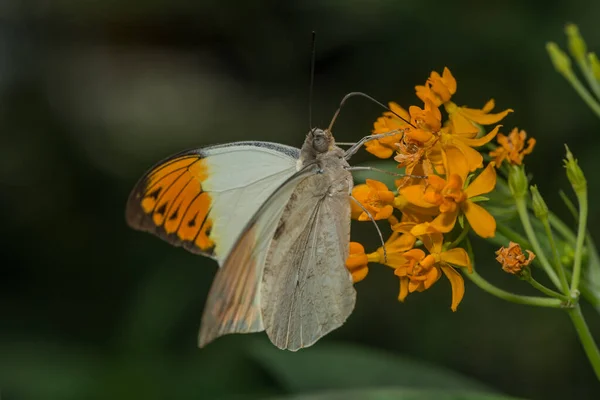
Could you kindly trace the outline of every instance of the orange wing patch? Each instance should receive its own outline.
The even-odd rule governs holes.
[[[174,245],[182,246],[191,251],[211,255],[214,248],[214,242],[209,238],[212,221],[208,216],[211,205],[211,198],[208,192],[203,191],[202,184],[208,176],[206,163],[200,154],[194,153],[175,157],[155,167],[139,182],[129,201],[127,215],[128,222],[135,228],[152,232]]]

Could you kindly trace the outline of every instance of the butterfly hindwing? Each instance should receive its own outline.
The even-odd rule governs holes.
[[[211,287],[203,315],[199,336],[199,346],[202,347],[218,337],[229,333],[245,333],[256,332],[264,330],[261,308],[261,299],[260,292],[267,254],[284,210],[298,184],[317,173],[318,167],[314,164],[305,167],[286,180],[265,202],[249,222],[222,266],[216,276]]]

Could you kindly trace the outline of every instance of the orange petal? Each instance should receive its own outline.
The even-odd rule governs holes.
[[[455,94],[457,89],[457,83],[450,70],[446,67],[445,67],[443,71],[442,78],[448,89],[451,94]]]
[[[407,110],[406,110],[394,102],[389,102],[388,104],[390,109],[395,113],[399,115],[406,120],[410,120],[410,116]],[[395,118],[399,118],[395,115],[394,116]]]
[[[452,297],[451,310],[456,311],[458,306],[462,299],[464,295],[465,290],[464,285],[464,281],[461,275],[455,269],[451,267],[446,265],[442,265],[441,268],[444,273],[450,282],[452,290]]]
[[[454,212],[442,213],[435,218],[430,224],[431,227],[437,231],[443,233],[449,232],[453,229],[456,222],[457,217],[458,213],[458,207]]]
[[[375,190],[376,191],[389,191],[388,187],[383,183],[379,181],[371,179],[366,179],[366,185],[370,188]]]
[[[476,109],[461,107],[461,114],[470,120],[478,123],[482,125],[487,125],[494,124],[498,122],[504,118],[509,113],[514,111],[511,109],[507,109],[499,113],[493,114],[487,113],[492,110],[485,107],[490,104],[489,101],[483,109]]]
[[[462,114],[460,109],[455,106],[456,108],[454,112],[449,111],[449,118],[452,124],[453,130],[455,134],[472,136],[478,133],[479,129],[467,118]],[[447,107],[448,111],[455,107]]]
[[[421,238],[425,246],[431,254],[437,254],[441,253],[442,249],[443,241],[443,235],[438,232],[433,232],[423,236]]]
[[[386,205],[382,208],[373,216],[375,220],[380,220],[389,218],[392,215],[393,211],[393,207],[390,205]]]
[[[420,236],[427,235],[439,232],[435,229],[437,228],[432,227],[430,222],[423,222],[425,223],[418,224],[413,227],[409,233],[413,236]]]
[[[424,287],[425,289],[429,289],[441,276],[439,269],[434,267],[427,274],[426,279],[424,282]]]
[[[463,152],[456,147],[457,146],[449,145],[444,147],[444,151],[443,153],[445,160],[446,170],[448,175],[455,174],[461,177],[464,182],[469,171],[469,167],[467,159]]]
[[[404,135],[412,139],[421,143],[425,143],[430,140],[433,136],[433,134],[422,129],[409,129]]]
[[[497,125],[494,129],[485,135],[479,138],[472,138],[474,139],[464,137],[456,138],[471,147],[479,147],[484,145],[491,141],[497,134],[499,129],[503,125]]]
[[[409,279],[404,277],[400,279],[400,289],[398,299],[399,301],[404,302],[408,294],[408,287]]]
[[[490,162],[487,166],[469,185],[464,191],[468,198],[471,198],[483,194],[491,192],[494,188],[496,184],[496,172],[494,162]]]
[[[452,143],[460,150],[466,159],[467,164],[469,171],[474,171],[477,169],[482,167],[483,163],[483,158],[481,154],[476,150],[466,144],[460,139],[456,138]]]
[[[354,283],[360,282],[361,281],[365,279],[369,271],[367,267],[364,267],[357,270],[355,270],[351,271],[352,278]]]
[[[495,237],[496,223],[494,218],[487,210],[475,203],[469,200],[468,200],[463,203],[463,210],[470,225],[472,227],[476,234],[483,238]]]
[[[400,194],[410,203],[417,206],[425,208],[436,207],[430,203],[426,202],[423,197],[424,195],[424,187],[421,185],[413,185],[404,187],[400,190]]]
[[[379,158],[385,159],[390,157],[394,154],[394,150],[388,147],[382,145],[376,140],[372,140],[365,143],[365,150]]]
[[[441,261],[458,266],[467,268],[470,272],[472,269],[469,257],[467,252],[462,248],[453,248],[440,254]]]

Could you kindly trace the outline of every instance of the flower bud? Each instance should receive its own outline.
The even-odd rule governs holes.
[[[547,220],[549,211],[547,206],[536,185],[532,185],[530,189],[532,196],[533,211],[536,217],[541,220]]]
[[[572,56],[579,62],[585,62],[586,55],[587,51],[587,47],[585,42],[580,33],[577,25],[573,24],[569,24],[565,27],[565,31],[568,38],[568,44],[569,50]]]
[[[549,42],[546,46],[548,52],[552,62],[556,70],[563,75],[567,76],[572,74],[571,66],[571,62],[567,54],[560,49],[557,44],[553,42]]]
[[[514,198],[520,198],[524,197],[527,192],[528,186],[528,181],[524,171],[524,166],[511,165],[509,169],[508,182],[509,188]]]
[[[587,190],[587,182],[585,176],[583,172],[579,166],[577,161],[572,154],[567,146],[565,144],[566,152],[566,158],[563,162],[566,169],[567,177],[577,195]]]

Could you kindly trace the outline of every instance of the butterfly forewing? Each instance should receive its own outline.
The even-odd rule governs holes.
[[[192,252],[214,257],[221,263],[226,258],[238,237],[250,219],[269,196],[288,178],[296,172],[296,162],[299,155],[299,149],[279,144],[263,142],[238,142],[232,144],[212,146],[178,154],[159,163],[147,172],[138,183],[129,197],[126,214],[129,225],[137,229],[150,232],[177,246],[181,246]]]

